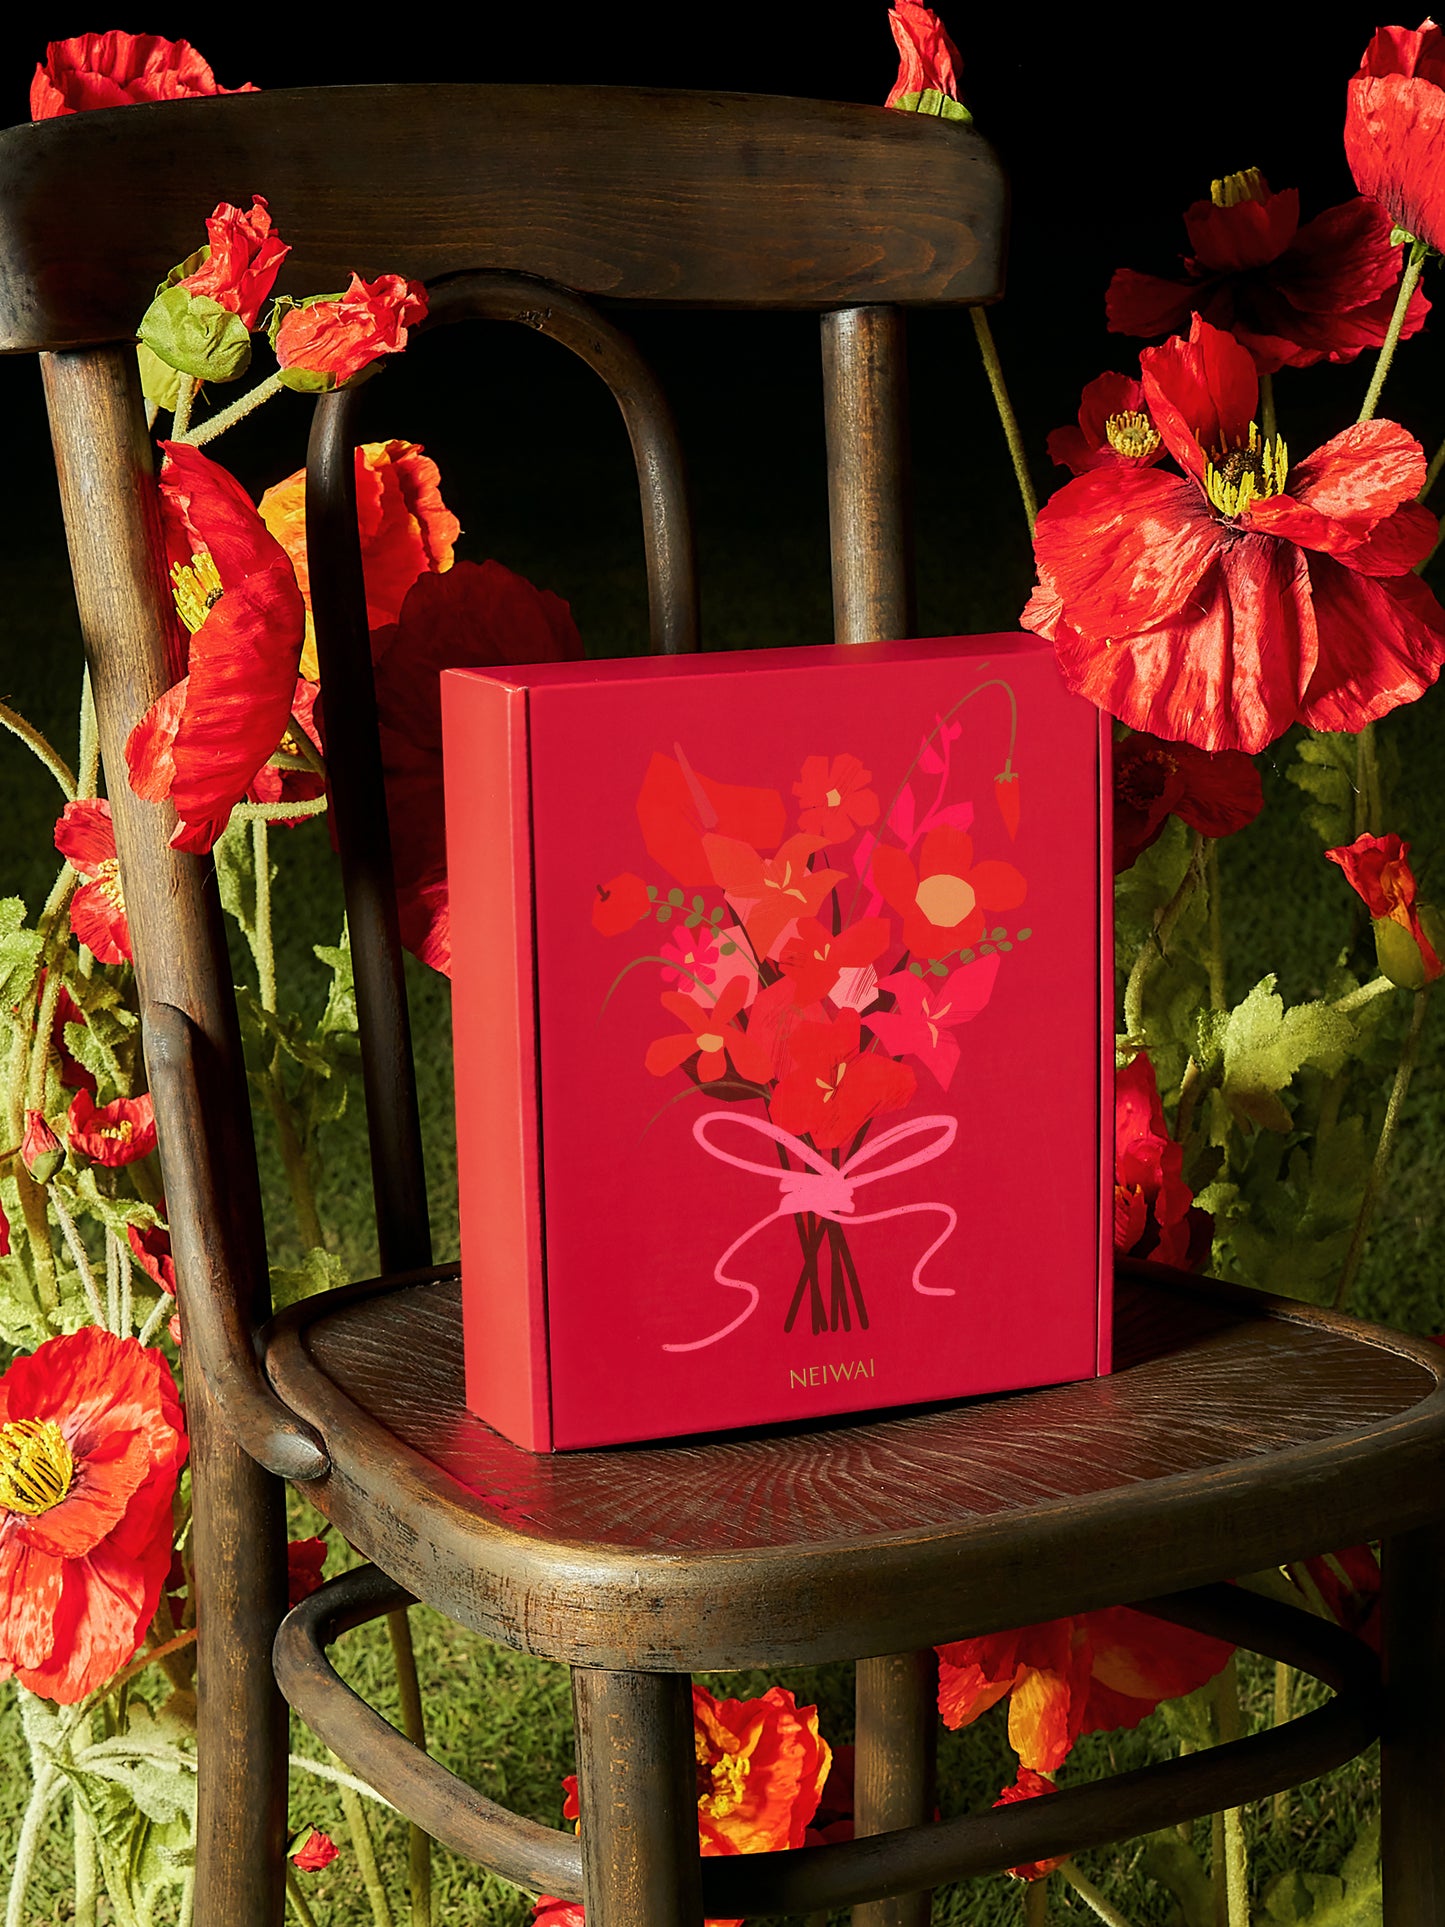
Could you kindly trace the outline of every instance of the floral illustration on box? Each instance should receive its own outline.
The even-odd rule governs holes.
[[[1032,933],[1008,917],[1026,898],[1026,877],[1005,855],[1018,832],[1021,785],[1014,761],[1018,703],[1006,681],[990,677],[936,719],[886,805],[871,771],[852,753],[806,755],[788,798],[778,789],[729,785],[699,771],[681,745],[652,757],[635,804],[644,846],[670,885],[625,871],[596,886],[591,919],[604,937],[657,925],[654,942],[619,973],[607,996],[639,968],[659,973],[660,1032],[645,1053],[646,1069],[659,1079],[678,1073],[715,1106],[693,1121],[693,1137],[710,1156],[776,1184],[777,1203],[722,1252],[713,1279],[745,1300],[716,1330],[663,1349],[689,1352],[719,1343],[753,1315],[761,1287],[728,1270],[745,1246],[781,1216],[794,1219],[801,1261],[782,1329],[791,1333],[806,1307],[813,1334],[870,1326],[870,1311],[846,1230],[862,1223],[924,1214],[940,1227],[912,1269],[913,1288],[925,1296],[953,1296],[952,1288],[925,1282],[929,1262],[951,1238],[958,1218],[951,1204],[924,1199],[860,1211],[857,1193],[941,1157],[957,1137],[957,1115],[936,1109],[885,1125],[924,1089],[950,1090],[962,1055],[960,1029],[987,1008],[1004,959]],[[982,821],[956,792],[960,710],[988,690],[1008,703],[1008,747]]]

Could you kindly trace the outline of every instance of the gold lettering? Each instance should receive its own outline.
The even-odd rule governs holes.
[[[802,1370],[789,1368],[789,1388],[805,1388],[865,1378],[876,1378],[876,1359],[870,1358],[843,1362],[832,1362],[808,1367]]]
[[[808,1379],[810,1386],[825,1383],[822,1368],[818,1366],[809,1367]]]
[[[806,1387],[807,1381],[805,1374],[790,1369],[790,1389],[795,1386],[802,1387]]]

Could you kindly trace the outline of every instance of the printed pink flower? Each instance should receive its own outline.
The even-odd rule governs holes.
[[[68,1114],[67,1134],[71,1148],[104,1167],[120,1167],[147,1155],[157,1147],[153,1101],[148,1093],[135,1098],[121,1098],[97,1108],[89,1091],[81,1090],[75,1095]]]
[[[697,1081],[704,1084],[718,1081],[726,1076],[729,1057],[738,1077],[753,1082],[768,1082],[773,1073],[770,1056],[737,1021],[747,996],[744,982],[734,979],[712,1005],[704,1005],[677,992],[664,992],[660,1000],[665,1010],[684,1024],[686,1031],[656,1040],[646,1052],[646,1068],[655,1076],[666,1075],[697,1054]]]
[[[942,1088],[947,1089],[958,1066],[961,1048],[952,1030],[979,1014],[990,1001],[1001,960],[996,950],[939,978],[926,971],[920,975],[906,969],[882,980],[879,988],[894,995],[892,1010],[872,1010],[868,1017],[868,1026],[893,1056],[913,1055],[926,1065]]]
[[[770,1108],[773,1122],[795,1135],[808,1136],[820,1152],[849,1144],[876,1115],[896,1110],[907,1104],[917,1090],[914,1074],[907,1067],[875,1052],[861,1050],[859,1013],[849,1009],[828,1023],[797,1023],[787,1040],[792,1069],[777,1085]]]
[[[679,930],[669,941],[662,944],[659,953],[665,961],[661,973],[662,982],[674,984],[681,993],[702,1001],[711,1001],[708,990],[716,981],[719,946],[709,926],[701,926],[695,931]]]
[[[810,756],[804,760],[800,780],[793,785],[793,794],[800,799],[799,830],[820,837],[826,845],[848,840],[857,830],[875,823],[879,814],[878,797],[868,786],[873,777],[856,756],[844,754],[830,760],[823,756]]]
[[[72,932],[101,963],[110,964],[133,961],[110,804],[101,798],[68,801],[54,831],[55,848],[84,880],[71,899],[69,915]]]
[[[814,917],[800,919],[795,935],[784,944],[779,957],[780,970],[792,982],[795,1001],[802,1005],[816,1004],[832,993],[843,971],[873,964],[888,946],[892,935],[888,919],[879,917],[864,918],[835,935]]]
[[[1047,441],[1049,455],[1057,465],[1067,467],[1075,477],[1099,468],[1135,468],[1151,466],[1164,457],[1167,451],[1149,416],[1141,381],[1119,374],[1106,372],[1087,384],[1083,391],[1076,425],[1052,430]]]

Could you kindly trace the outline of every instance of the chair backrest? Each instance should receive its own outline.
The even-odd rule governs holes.
[[[132,930],[189,1352],[243,1445],[271,1469],[304,1478],[326,1468],[319,1442],[272,1396],[255,1364],[252,1334],[269,1307],[259,1187],[229,969],[209,863],[170,849],[171,814],[130,795],[122,750],[132,724],[185,667],[168,579],[132,338],[155,285],[191,250],[210,207],[263,193],[292,250],[277,287],[307,293],[387,270],[438,283],[436,314],[497,314],[554,334],[601,372],[624,410],[643,486],[654,647],[691,647],[696,613],[680,465],[664,404],[623,340],[577,296],[648,306],[813,309],[821,315],[836,639],[847,643],[910,630],[902,307],[985,302],[1001,292],[1006,190],[988,144],[963,125],[875,108],[764,97],[636,90],[442,85],[267,92],[86,113],[0,133],[0,352],[41,352],[66,527]],[[384,1266],[427,1262],[416,1116],[396,1117],[396,1076],[412,1091],[390,875],[352,497],[352,396],[319,404],[308,489],[308,532],[339,833],[359,976]]]

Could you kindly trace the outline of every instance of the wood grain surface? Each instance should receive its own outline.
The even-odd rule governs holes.
[[[204,240],[203,219],[220,200],[246,205],[261,193],[292,250],[277,291],[309,294],[344,288],[351,271],[429,279],[476,267],[533,273],[590,295],[669,305],[820,308],[874,301],[925,304],[989,300],[1001,293],[1006,191],[996,156],[978,133],[955,122],[863,106],[760,96],[614,88],[432,85],[281,90],[90,112],[0,131],[0,352],[64,347],[129,338],[165,273]]]

